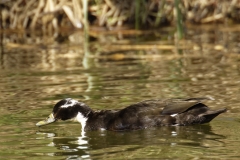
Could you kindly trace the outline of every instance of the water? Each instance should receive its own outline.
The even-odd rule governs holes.
[[[192,48],[181,49],[176,51],[175,48],[166,50],[156,49],[140,49],[133,45],[133,49],[126,50],[120,45],[126,45],[126,40],[135,41],[134,34],[115,42],[120,44],[119,48],[106,47],[104,41],[100,38],[96,41],[92,42],[90,50],[94,50],[94,55],[89,57],[85,55],[85,51],[81,48],[80,41],[60,44],[45,44],[24,42],[4,43],[4,53],[1,53],[0,90],[0,100],[1,104],[0,113],[0,159],[104,159],[191,159],[239,159],[240,135],[239,137],[240,92],[239,87],[240,83],[239,56],[237,48],[238,39],[234,38],[236,30],[229,33],[219,30],[214,32],[194,31],[193,36],[190,29],[188,36],[192,38],[191,43]],[[83,101],[96,110],[101,109],[119,109],[131,104],[147,99],[156,98],[199,97],[210,95],[216,100],[206,103],[213,109],[228,107],[228,112],[221,115],[208,124],[182,127],[162,127],[143,130],[121,132],[101,131],[86,132],[86,137],[82,138],[80,124],[68,122],[60,122],[39,128],[35,126],[36,122],[44,119],[51,111],[54,104],[62,98],[71,97]],[[167,41],[149,41],[143,34],[136,39],[142,46],[156,43],[160,45],[167,43],[171,45],[174,43],[169,36]],[[233,40],[225,45],[224,37]],[[186,41],[183,46],[189,46],[190,41]],[[105,36],[113,41],[114,36]],[[152,40],[158,39],[158,33]],[[169,35],[165,32],[164,36]]]

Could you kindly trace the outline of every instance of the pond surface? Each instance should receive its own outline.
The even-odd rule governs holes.
[[[224,28],[201,28],[197,30],[190,27],[185,41],[176,42],[172,33],[173,29],[166,29],[163,33],[157,32],[143,33],[133,32],[106,34],[98,34],[97,38],[89,43],[89,49],[84,48],[79,32],[72,34],[67,42],[48,43],[48,38],[42,37],[41,41],[35,37],[20,36],[16,34],[5,34],[3,48],[1,52],[0,89],[0,123],[1,127],[0,136],[0,159],[80,159],[172,159],[240,159],[240,153],[240,98],[240,64],[238,31],[233,28],[228,30]],[[143,100],[157,98],[202,97],[211,96],[216,100],[205,103],[214,109],[227,107],[228,111],[216,118],[208,124],[179,127],[181,126],[152,128],[143,130],[121,132],[103,131],[95,131],[87,132],[85,137],[81,137],[81,125],[73,122],[59,122],[39,128],[35,126],[36,122],[45,119],[51,111],[54,104],[63,98],[71,97],[87,103],[93,110],[108,109],[119,109]]]

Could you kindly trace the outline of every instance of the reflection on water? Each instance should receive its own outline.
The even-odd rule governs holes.
[[[37,37],[18,40],[6,34],[3,41],[0,63],[0,100],[1,104],[0,111],[0,159],[98,159],[149,159],[153,158],[166,159],[215,159],[220,157],[224,159],[239,158],[240,154],[235,148],[239,148],[239,128],[240,98],[239,86],[240,72],[238,48],[238,31],[234,30],[230,33],[223,29],[215,30],[208,29],[196,30],[188,29],[188,37],[193,38],[179,43],[179,47],[174,43],[170,31],[146,33],[135,35],[120,33],[116,35],[100,34],[89,45],[89,51],[90,55],[86,55],[79,32],[70,35],[68,42],[54,42]],[[35,124],[47,116],[56,102],[63,98],[71,97],[84,102],[94,109],[118,109],[143,100],[152,98],[201,97],[206,95],[213,96],[217,100],[207,103],[212,109],[227,107],[229,111],[214,119],[210,124],[182,127],[162,127],[143,130],[124,132],[94,131],[86,133],[85,137],[81,137],[80,125],[73,123],[58,123],[38,129]]]
[[[146,151],[154,158],[158,158],[159,154],[164,154],[163,158],[171,158],[185,156],[176,154],[174,152],[166,157],[165,152],[170,152],[173,150],[177,151],[179,147],[186,151],[190,148],[197,148],[201,150],[211,147],[221,147],[226,145],[222,140],[227,138],[225,136],[216,134],[213,132],[210,125],[197,125],[195,126],[188,126],[184,127],[180,126],[168,127],[152,128],[144,130],[140,130],[123,132],[101,131],[91,131],[86,133],[88,134],[84,137],[77,137],[78,133],[74,133],[71,137],[67,137],[57,133],[48,133],[41,131],[37,132],[37,136],[41,136],[40,139],[44,138],[49,139],[49,143],[47,146],[56,148],[59,150],[55,153],[50,153],[56,156],[65,156],[69,158],[76,158],[78,157],[90,159],[102,158],[105,156],[109,158],[113,157],[118,156],[119,159],[130,158],[135,156],[140,157],[146,157]],[[154,153],[150,152],[158,152],[158,154]]]

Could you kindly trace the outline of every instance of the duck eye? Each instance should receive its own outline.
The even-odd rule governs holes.
[[[67,104],[72,104],[72,102],[70,101],[68,101]]]

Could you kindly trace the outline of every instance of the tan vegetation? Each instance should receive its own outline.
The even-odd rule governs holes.
[[[9,28],[16,29],[41,29],[41,31],[56,31],[63,27],[68,27],[81,28],[87,24],[97,26],[110,28],[115,27],[120,27],[128,25],[133,26],[137,24],[142,27],[158,27],[162,25],[168,25],[174,23],[176,18],[174,0],[152,0],[148,1],[144,0],[137,0],[133,1],[125,0],[91,0],[87,1],[81,0],[41,0],[37,1],[33,0],[18,0],[14,1],[8,0],[3,0],[0,2],[1,12],[1,26],[5,29]],[[177,7],[179,7],[183,16],[181,16],[185,22],[198,23],[210,23],[215,22],[226,23],[226,20],[230,19],[238,23],[240,19],[239,13],[240,5],[239,0],[230,0],[226,1],[214,0],[182,0]]]

